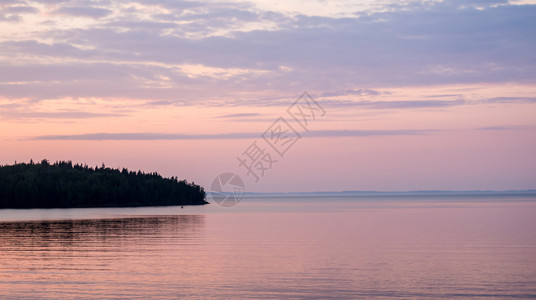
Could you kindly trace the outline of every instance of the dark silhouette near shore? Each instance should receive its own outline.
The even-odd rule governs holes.
[[[126,169],[121,170],[109,168],[104,166],[92,168],[86,165],[74,164],[70,161],[61,161],[50,164],[46,159],[38,163],[16,163],[12,165],[0,166],[0,208],[71,208],[94,207],[127,207],[150,206],[187,205],[204,205],[206,196],[204,189],[198,185],[183,180],[179,181],[176,177],[164,178],[157,173],[132,172]]]

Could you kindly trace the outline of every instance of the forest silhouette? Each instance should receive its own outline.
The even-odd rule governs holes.
[[[208,204],[205,200],[206,194],[203,188],[193,183],[189,183],[185,180],[179,181],[177,177],[165,178],[157,173],[147,173],[130,171],[124,168],[122,170],[109,168],[104,165],[93,168],[86,165],[74,164],[70,161],[59,161],[52,164],[45,159],[38,163],[34,162],[0,166],[0,208],[72,208],[95,207],[123,207],[189,205],[199,205]]]

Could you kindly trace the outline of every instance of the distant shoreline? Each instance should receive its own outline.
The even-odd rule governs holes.
[[[244,196],[310,196],[355,196],[359,197],[361,196],[365,197],[384,196],[536,196],[536,190],[507,190],[501,191],[479,190],[455,191],[427,190],[423,190],[421,191],[330,191],[308,192],[292,192],[282,193],[276,192],[272,193],[248,192],[244,193]]]

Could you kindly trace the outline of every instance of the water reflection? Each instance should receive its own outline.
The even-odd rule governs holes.
[[[308,201],[248,202],[224,213],[216,213],[164,216],[173,213],[172,208],[159,208],[157,217],[154,209],[136,210],[137,216],[129,209],[114,210],[114,215],[132,216],[124,218],[22,222],[0,222],[0,298],[171,298],[218,298],[231,299],[254,298],[319,298],[326,299],[387,298],[404,299],[443,298],[536,298],[536,217],[536,202],[492,201],[454,202],[437,200],[412,202],[396,200],[389,202],[312,200]],[[87,210],[74,213],[70,211],[58,211],[57,215],[88,215]]]
[[[8,222],[0,223],[0,246],[3,252],[12,248],[17,249],[21,247],[43,248],[52,247],[67,247],[84,243],[107,242],[137,240],[141,237],[146,238],[161,236],[163,232],[170,238],[186,238],[197,235],[204,225],[204,215],[181,215],[179,216],[155,216],[109,219],[79,220],[43,221],[21,222]]]
[[[158,268],[167,264],[147,264],[148,261],[170,260],[167,265],[180,264],[179,254],[188,257],[193,255],[202,239],[205,223],[205,217],[201,215],[181,215],[177,216],[155,216],[112,219],[75,220],[23,222],[0,222],[0,291],[9,291],[10,297],[47,297],[52,298],[78,296],[76,297],[94,296],[100,293],[109,294],[113,292],[127,293],[129,283],[139,282],[149,278],[156,278],[161,275]],[[139,290],[144,290],[140,285]]]

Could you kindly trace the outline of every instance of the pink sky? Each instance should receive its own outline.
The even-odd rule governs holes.
[[[536,39],[536,4],[531,2],[467,1],[463,6],[457,1],[410,1],[403,6],[352,1],[312,2],[307,8],[297,0],[293,6],[262,1],[242,2],[182,2],[120,1],[82,6],[76,0],[53,4],[41,1],[11,1],[0,6],[0,164],[46,159],[143,170],[186,179],[208,187],[215,176],[223,172],[234,172],[244,179],[248,192],[267,192],[366,190],[391,191],[424,190],[503,190],[536,188]],[[281,116],[303,136],[281,157],[264,141],[261,135]],[[257,182],[236,160],[255,141],[277,161]],[[326,112],[309,122],[307,133],[286,113],[289,106],[306,90]]]

